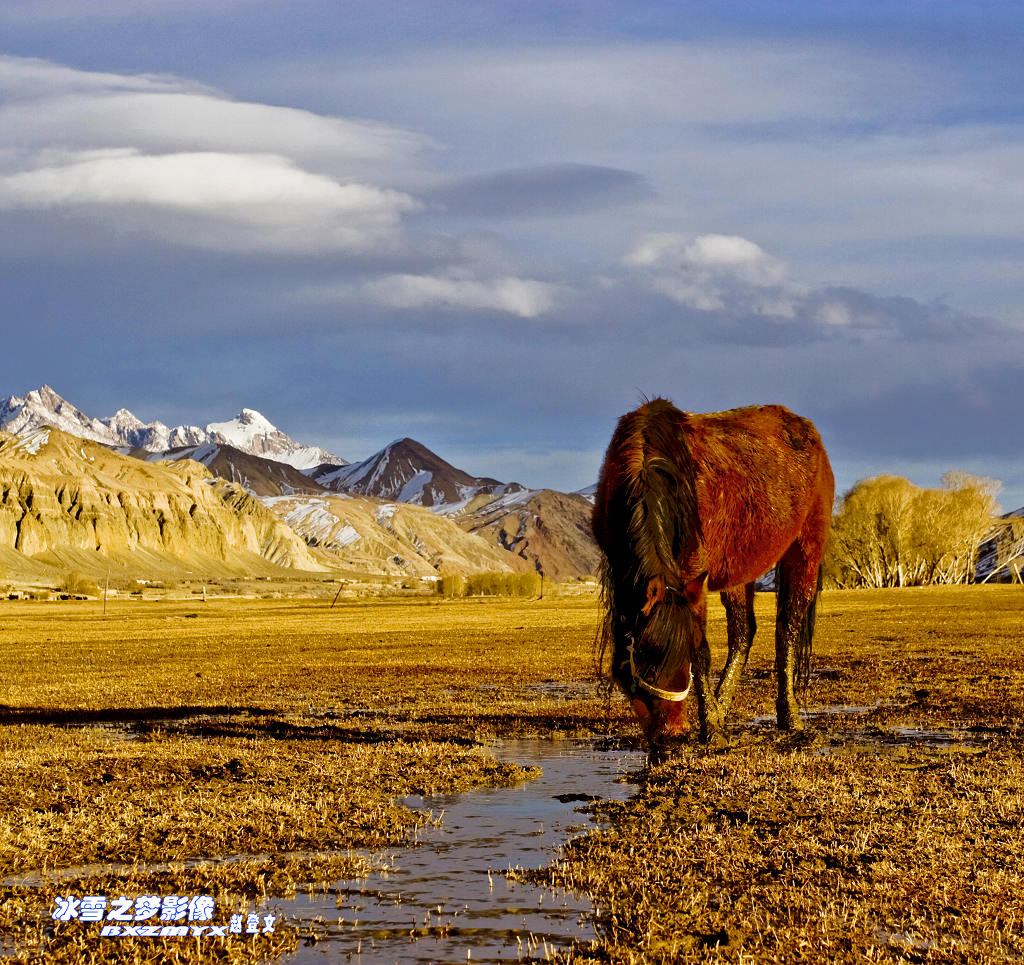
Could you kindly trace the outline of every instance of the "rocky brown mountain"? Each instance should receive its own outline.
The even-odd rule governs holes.
[[[552,580],[561,581],[585,577],[598,573],[599,551],[591,534],[590,523],[592,505],[584,496],[548,490],[519,492],[498,498],[474,510],[455,517],[461,526],[492,544],[504,548]]]
[[[321,467],[312,477],[323,486],[336,491],[354,493],[428,507],[441,512],[455,512],[479,495],[499,495],[524,489],[519,483],[505,484],[488,477],[475,477],[455,467],[415,440],[406,437],[395,441],[363,461],[340,467]]]

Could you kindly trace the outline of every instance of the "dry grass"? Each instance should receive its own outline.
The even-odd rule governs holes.
[[[500,720],[505,708],[515,708],[529,718],[540,701],[533,687],[547,680],[585,682],[592,679],[591,645],[598,620],[593,599],[547,601],[407,601],[340,604],[332,610],[325,601],[218,600],[213,602],[111,603],[104,621],[98,602],[34,603],[0,601],[0,624],[6,655],[0,670],[0,705],[6,705],[8,719],[56,719],[53,711],[102,711],[95,719],[114,719],[122,708],[126,718],[153,717],[248,709],[252,714],[346,714],[352,707],[387,710],[401,716],[444,713]],[[595,706],[562,708],[585,721]]]
[[[303,885],[365,873],[365,851],[394,846],[423,818],[393,803],[404,793],[520,780],[526,775],[466,746],[483,737],[637,730],[616,700],[610,719],[592,684],[592,644],[598,616],[594,600],[354,603],[328,609],[326,601],[225,601],[110,604],[104,621],[98,603],[0,603],[0,862],[7,947],[26,961],[256,961],[286,953],[301,937],[283,925],[260,941],[99,940],[97,926],[51,923],[49,912],[55,894],[212,894],[220,923],[233,911]],[[578,841],[549,875],[592,892],[600,907],[601,944],[585,954],[600,961],[855,961],[1012,961],[1019,957],[1024,887],[1017,857],[1024,850],[1020,708],[1024,702],[1023,599],[1019,587],[829,593],[822,600],[809,709],[841,705],[862,710],[816,716],[817,739],[786,743],[754,720],[773,711],[771,597],[758,598],[759,637],[733,711],[734,748],[714,755],[693,749],[643,774],[636,799],[610,809],[612,827]],[[953,742],[909,741],[900,726],[954,729]],[[709,632],[721,643],[725,623],[715,607]],[[50,875],[41,885],[27,876],[45,869]]]
[[[548,880],[591,892],[602,910],[599,961],[631,962],[725,961],[730,962],[887,961],[1000,962],[1017,960],[1023,951],[1021,921],[1024,880],[1020,865],[1024,768],[1019,747],[999,743],[980,754],[905,750],[897,755],[857,753],[818,754],[755,742],[725,754],[694,755],[648,771],[634,800],[611,809],[615,829],[570,844],[565,859],[547,871]]]

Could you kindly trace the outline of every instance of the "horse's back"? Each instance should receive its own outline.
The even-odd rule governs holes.
[[[788,476],[815,474],[828,465],[828,459],[821,437],[812,421],[796,414],[782,405],[751,406],[711,413],[686,413],[680,429],[685,433],[688,448],[700,465],[702,473],[718,475],[740,469],[748,471],[758,468],[780,470]]]
[[[689,448],[700,467],[697,483],[698,504],[713,578],[710,585],[716,589],[745,582],[774,564],[783,550],[803,536],[823,547],[830,519],[834,488],[832,470],[821,438],[813,422],[780,405],[764,405],[703,414],[690,414],[685,424]]]

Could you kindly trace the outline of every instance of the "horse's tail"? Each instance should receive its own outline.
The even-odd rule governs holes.
[[[805,690],[809,682],[817,602],[822,586],[823,572],[819,565],[814,593],[806,610],[797,635],[795,656],[796,660],[795,672],[796,682],[801,690]],[[792,602],[788,572],[786,567],[779,566],[777,570],[777,620],[783,624],[788,623]]]

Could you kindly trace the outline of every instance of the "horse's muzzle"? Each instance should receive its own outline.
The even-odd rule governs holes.
[[[685,699],[664,699],[646,692],[639,687],[632,698],[632,707],[644,731],[646,738],[652,747],[668,740],[685,737],[690,730]],[[691,679],[690,667],[679,668],[686,673],[686,680],[681,690],[670,691],[674,695],[681,694],[684,698],[690,689]],[[673,685],[683,684],[680,680]]]

